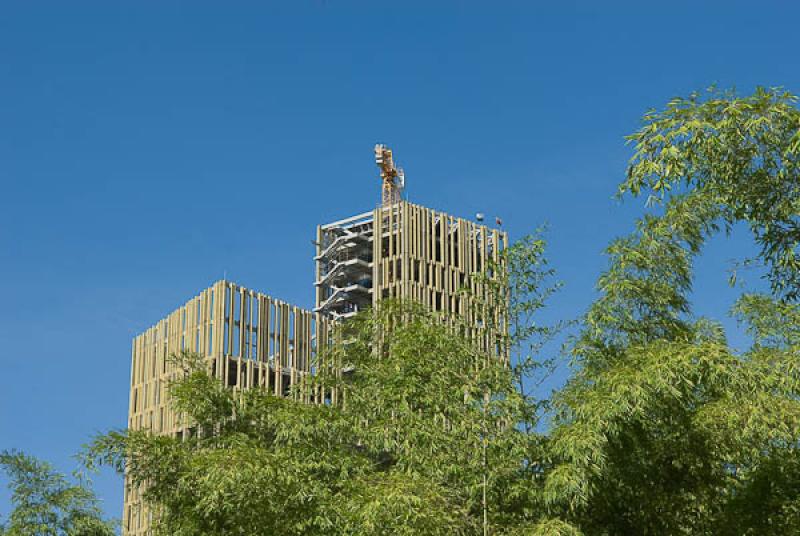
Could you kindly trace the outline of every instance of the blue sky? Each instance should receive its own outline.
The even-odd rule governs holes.
[[[234,281],[306,307],[312,304],[314,225],[368,210],[379,201],[379,182],[371,151],[375,142],[389,143],[406,172],[409,200],[467,217],[479,212],[501,217],[513,238],[548,223],[551,261],[566,285],[546,314],[549,319],[576,317],[591,303],[595,279],[607,262],[601,252],[610,239],[630,231],[643,200],[612,200],[631,150],[623,142],[647,109],[714,83],[748,92],[756,85],[781,85],[800,93],[796,2],[355,2],[304,0],[282,4],[234,2],[4,2],[0,12],[0,448],[20,448],[70,470],[70,456],[93,434],[126,423],[131,338],[226,273]],[[734,298],[722,271],[728,260],[752,249],[745,233],[713,242],[698,263],[696,311],[720,317]],[[109,516],[121,515],[120,479],[104,473],[96,484]],[[8,493],[0,490],[0,516],[9,512]]]

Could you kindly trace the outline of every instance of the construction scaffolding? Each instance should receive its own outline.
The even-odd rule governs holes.
[[[318,227],[317,232],[317,253],[314,259],[316,263],[316,306],[314,311],[328,316],[334,320],[347,319],[372,304],[373,260],[373,213],[369,212]]]

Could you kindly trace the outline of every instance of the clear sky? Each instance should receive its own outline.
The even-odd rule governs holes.
[[[222,276],[301,306],[312,306],[314,225],[371,209],[379,200],[379,181],[371,150],[375,142],[389,143],[406,172],[409,200],[468,218],[479,212],[501,217],[513,238],[548,222],[551,260],[566,285],[548,312],[549,318],[574,318],[591,303],[596,277],[607,263],[601,252],[611,238],[629,232],[642,200],[612,201],[631,151],[623,142],[647,109],[714,83],[748,92],[756,85],[781,85],[800,93],[799,4],[793,1],[647,2],[414,2],[299,0],[281,5],[262,2],[30,2],[19,0],[0,3],[0,448],[20,448],[70,471],[71,457],[92,434],[126,424],[131,338]],[[721,271],[726,261],[751,247],[745,234],[713,242],[700,262],[695,294],[698,313],[723,315],[734,296]],[[119,478],[104,474],[96,484],[110,516],[120,516],[122,488]],[[0,490],[0,515],[9,513],[8,494]]]

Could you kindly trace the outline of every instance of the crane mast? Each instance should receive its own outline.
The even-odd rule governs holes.
[[[401,194],[404,187],[404,173],[402,169],[395,166],[392,154],[392,150],[382,144],[376,144],[374,149],[376,163],[380,170],[380,174],[382,182],[382,206],[389,206],[401,201]]]

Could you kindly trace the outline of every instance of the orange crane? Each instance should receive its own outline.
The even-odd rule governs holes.
[[[382,144],[376,144],[374,149],[376,163],[379,168],[382,181],[382,206],[389,206],[401,201],[401,194],[404,188],[404,173],[402,169],[395,166],[392,155],[392,150]]]

